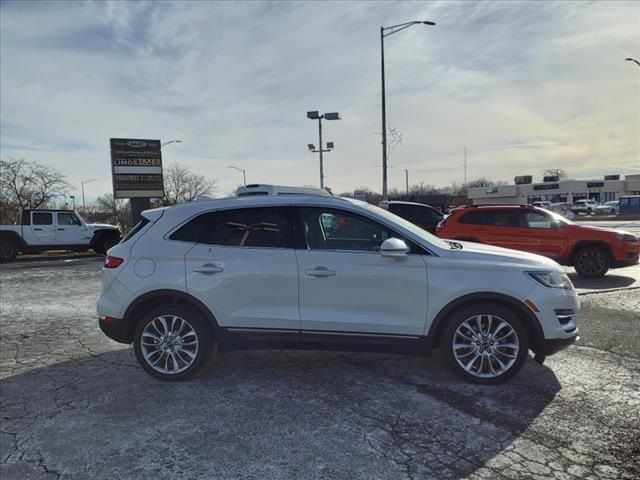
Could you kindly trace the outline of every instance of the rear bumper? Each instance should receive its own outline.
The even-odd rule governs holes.
[[[100,316],[98,320],[99,326],[105,335],[119,343],[131,344],[132,340],[132,333],[130,329],[123,319],[119,319],[111,317]]]
[[[542,341],[540,345],[536,348],[535,353],[546,356],[551,355],[558,352],[563,349],[573,344],[579,338],[576,334],[575,336],[568,338],[546,339]]]

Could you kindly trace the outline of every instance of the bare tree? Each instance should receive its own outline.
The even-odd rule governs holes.
[[[23,159],[8,158],[0,160],[0,212],[3,219],[14,217],[19,209],[32,209],[45,207],[53,198],[64,195],[73,188],[66,180],[65,176],[57,169]]]
[[[568,173],[563,169],[558,168],[556,169],[548,169],[543,172],[543,176],[557,176],[559,181],[563,181],[568,179]]]
[[[176,162],[174,162],[164,169],[164,198],[165,202],[170,204],[187,201],[193,201],[199,196],[212,194],[216,188],[216,180],[207,178],[203,175],[199,175],[191,171],[188,167]]]
[[[88,205],[86,216],[88,220],[96,222],[104,222],[119,225],[125,233],[132,227],[131,222],[131,212],[129,199],[114,199],[112,193],[106,193],[98,198],[94,203]]]

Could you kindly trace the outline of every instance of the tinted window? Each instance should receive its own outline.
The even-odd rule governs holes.
[[[487,224],[486,216],[484,211],[473,211],[463,214],[460,219],[458,223],[469,224],[475,224],[482,225]]]
[[[52,225],[53,221],[52,220],[52,214],[47,212],[34,212],[32,216],[34,225]]]
[[[518,212],[513,210],[493,210],[486,212],[486,219],[488,224],[495,226],[502,226],[515,227],[519,226]]]
[[[171,239],[191,242],[227,246],[286,248],[291,244],[289,240],[289,231],[285,208],[252,208],[221,211],[203,214],[192,220],[173,234]]]
[[[134,227],[121,241],[121,243],[123,243],[127,241],[137,234],[145,225],[149,223],[148,219],[144,217],[142,217],[141,221],[138,222]]]
[[[414,223],[437,223],[442,217],[442,215],[428,207],[424,206],[400,204],[390,204],[390,211],[393,213]]]
[[[525,220],[524,226],[530,228],[551,228],[553,221],[551,217],[540,212],[523,212]]]
[[[313,208],[303,208],[301,213],[307,248],[314,250],[379,251],[383,241],[396,235],[389,229],[373,221],[355,214],[331,209]]]
[[[79,226],[81,224],[80,220],[76,217],[76,215],[72,213],[68,213],[64,212],[65,213],[58,213],[57,216],[58,225],[65,225],[70,226],[75,225]]]
[[[466,213],[460,218],[459,223],[498,226],[507,226],[514,227],[519,226],[518,212],[514,210],[484,210],[482,211],[474,211]]]

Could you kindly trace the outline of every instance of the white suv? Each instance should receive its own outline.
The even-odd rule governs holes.
[[[162,379],[184,379],[198,371],[217,341],[220,350],[255,348],[296,348],[386,351],[427,355],[439,345],[452,368],[468,380],[483,383],[498,383],[518,373],[532,349],[540,359],[576,341],[579,301],[570,281],[558,264],[541,256],[473,243],[444,241],[385,210],[357,200],[317,195],[272,195],[204,201],[145,211],[143,221],[119,244],[109,250],[103,271],[103,290],[97,305],[100,328],[113,340],[133,344],[138,361],[149,374]]]

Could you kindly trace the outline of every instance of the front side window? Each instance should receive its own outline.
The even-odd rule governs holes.
[[[383,241],[394,236],[389,229],[371,220],[353,213],[330,209],[316,208],[302,208],[301,214],[307,249],[315,250],[340,250],[378,252]]]
[[[64,212],[65,213],[58,213],[57,216],[58,225],[71,226],[80,226],[81,224],[80,220],[78,219],[76,215],[72,213],[68,213]]]
[[[45,212],[34,212],[32,216],[34,226],[35,225],[51,225],[53,224],[52,215],[51,213]]]
[[[192,220],[171,235],[171,239],[191,242],[225,246],[287,248],[292,244],[289,240],[289,229],[285,208],[248,208],[205,213]]]
[[[524,226],[530,228],[538,228],[547,229],[552,227],[553,219],[549,216],[539,212],[527,212],[523,215],[525,216],[525,221]]]

